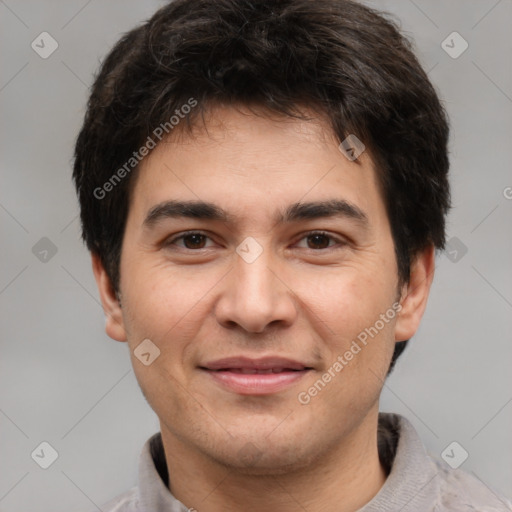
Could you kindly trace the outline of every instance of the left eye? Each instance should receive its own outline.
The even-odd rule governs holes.
[[[330,247],[330,241],[338,242],[342,242],[341,241],[324,232],[316,232],[312,233],[309,233],[300,240],[306,240],[309,246],[308,249],[318,250],[325,249]],[[312,244],[315,247],[311,247]]]

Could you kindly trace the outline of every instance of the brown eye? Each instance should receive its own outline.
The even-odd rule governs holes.
[[[300,240],[297,245],[300,249],[304,249],[317,252],[320,254],[324,254],[329,251],[340,250],[344,248],[347,244],[343,238],[336,237],[327,232],[318,231],[314,232],[306,233]]]
[[[328,247],[331,237],[325,234],[320,233],[316,233],[308,236],[307,238],[309,243],[308,246],[312,249],[323,249]]]
[[[207,245],[208,241],[211,241],[210,237],[200,232],[188,232],[180,235],[165,242],[164,246],[168,248],[178,247],[179,249],[186,250],[199,250],[211,247]]]
[[[203,248],[207,237],[201,234],[189,234],[191,235],[186,235],[182,237],[184,245],[188,249],[199,249]]]

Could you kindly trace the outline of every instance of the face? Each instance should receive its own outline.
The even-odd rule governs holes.
[[[252,471],[271,471],[302,466],[327,453],[378,411],[378,401],[396,340],[408,339],[417,327],[427,297],[416,289],[409,297],[399,287],[393,239],[373,164],[366,152],[353,162],[342,154],[325,124],[250,114],[227,107],[215,109],[206,120],[207,132],[198,128],[194,134],[161,144],[143,161],[133,192],[122,248],[120,289],[122,308],[108,295],[104,270],[96,262],[95,271],[105,307],[111,312],[106,330],[113,339],[128,341],[134,371],[145,396],[161,421],[162,436],[210,459],[235,468],[250,465]],[[425,279],[429,266],[418,264]]]

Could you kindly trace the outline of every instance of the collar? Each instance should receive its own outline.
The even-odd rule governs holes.
[[[399,510],[403,512],[414,512],[431,509],[433,496],[439,496],[439,482],[436,476],[438,472],[435,465],[426,452],[414,427],[405,417],[391,413],[379,413],[378,434],[378,447],[380,460],[389,473],[386,481],[376,496],[358,512],[380,512],[384,510]],[[139,459],[139,476],[138,499],[141,510],[158,510],[162,512],[187,512],[189,509],[175,498],[167,488],[168,474],[161,434],[159,431],[146,441]]]

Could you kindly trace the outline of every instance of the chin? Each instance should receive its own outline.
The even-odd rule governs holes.
[[[276,476],[286,474],[290,474],[299,471],[313,463],[316,458],[314,454],[310,456],[302,452],[299,453],[296,445],[280,447],[274,444],[261,442],[258,446],[264,445],[264,449],[259,449],[253,442],[248,442],[235,452],[226,453],[213,455],[214,460],[228,469],[238,474],[258,476]],[[318,453],[315,449],[314,453]]]

